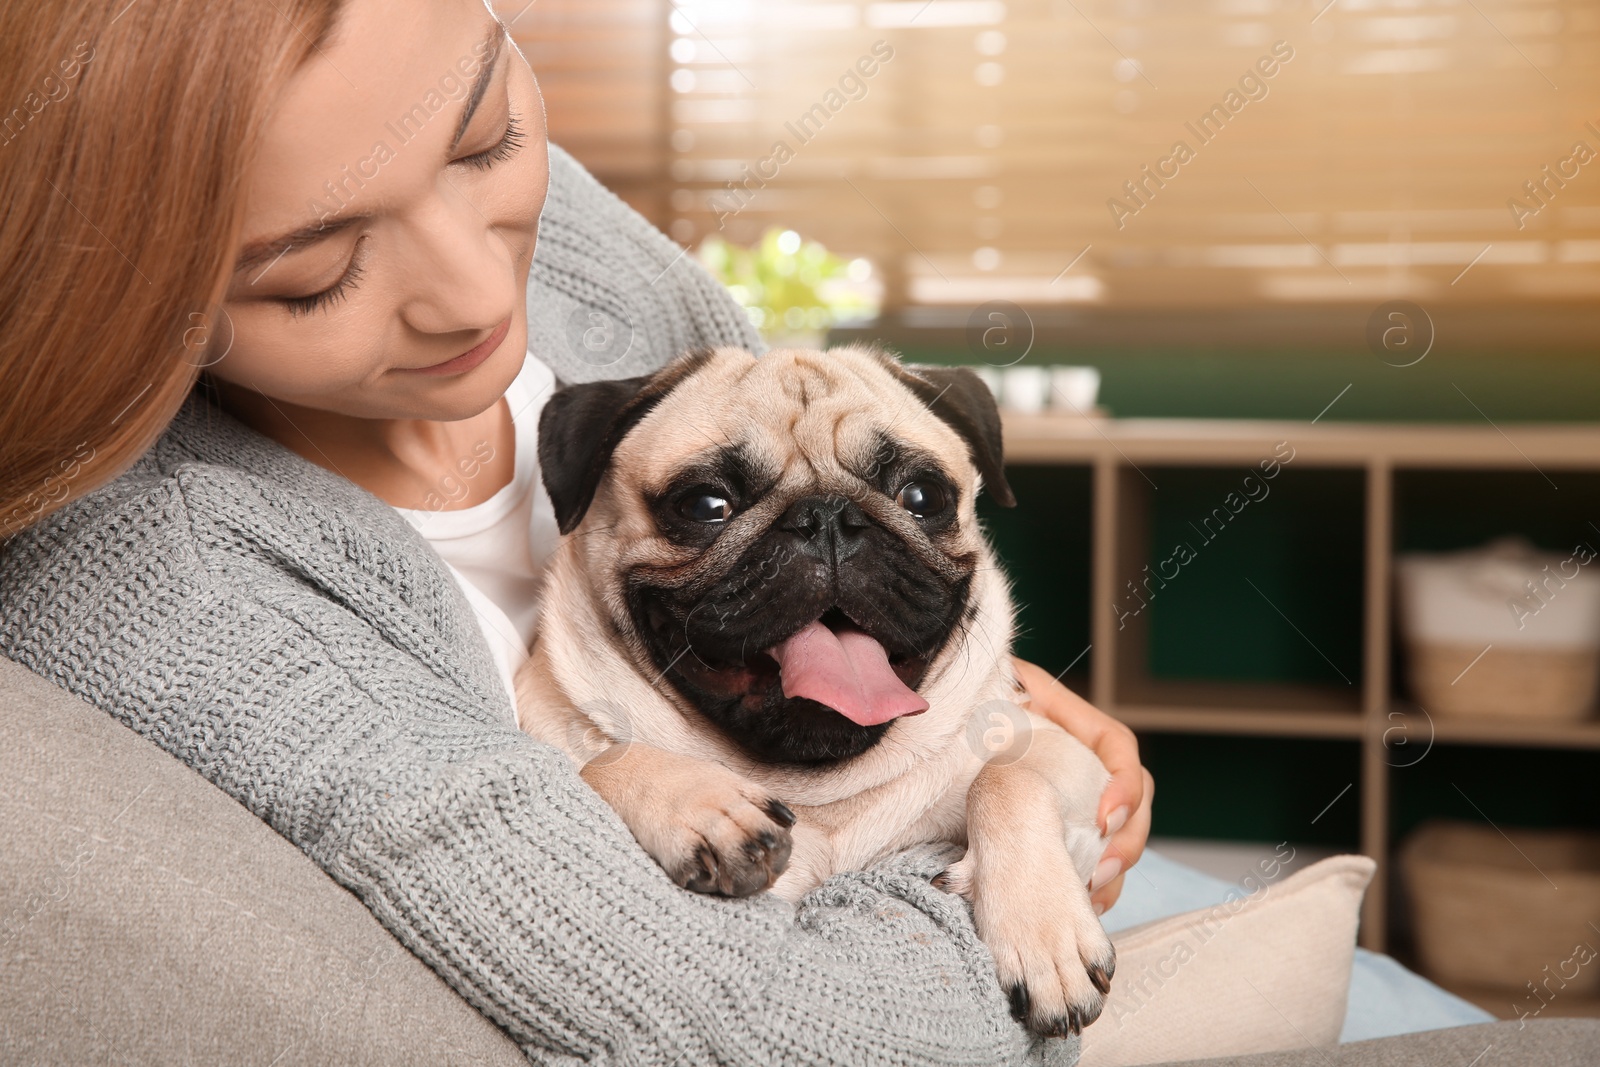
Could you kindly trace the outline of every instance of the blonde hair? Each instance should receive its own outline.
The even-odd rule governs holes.
[[[242,189],[268,111],[299,66],[327,44],[344,0],[174,0],[110,5],[79,0],[9,0],[0,7],[0,377],[0,537],[9,536],[113,478],[147,450],[175,415],[217,343],[228,342],[229,325],[217,319],[242,221]]]

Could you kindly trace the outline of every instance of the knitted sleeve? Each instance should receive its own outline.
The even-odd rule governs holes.
[[[577,160],[554,143],[549,145],[550,181],[527,291],[529,347],[564,383],[620,378],[652,372],[690,348],[705,345],[739,345],[759,355],[767,348],[738,302],[701,265],[692,251],[678,245],[593,177]]]
[[[924,848],[871,871],[836,876],[795,908],[769,896],[731,900],[694,895],[673,885],[563,755],[503,724],[488,686],[468,684],[425,649],[439,634],[409,619],[405,597],[381,604],[350,589],[321,589],[287,558],[249,545],[250,501],[225,520],[217,516],[220,494],[239,496],[238,484],[207,487],[180,472],[90,513],[69,511],[16,539],[0,556],[0,652],[103,709],[196,770],[275,828],[362,900],[389,930],[515,1040],[533,1062],[550,1064],[801,1065],[1075,1063],[1078,1041],[1030,1039],[1012,1020],[965,904],[927,884],[944,857]],[[388,561],[352,557],[351,567],[393,568]]]

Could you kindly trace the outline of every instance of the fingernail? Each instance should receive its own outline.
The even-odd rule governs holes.
[[[1101,860],[1095,869],[1089,888],[1090,893],[1095,892],[1114,879],[1121,870],[1122,864],[1119,858],[1109,857]]]
[[[1105,836],[1109,837],[1115,834],[1125,825],[1130,813],[1128,806],[1124,805],[1118,807],[1108,814],[1106,818],[1106,832]]]
[[[1102,903],[1094,903],[1093,906],[1096,916],[1102,916],[1107,907]]]

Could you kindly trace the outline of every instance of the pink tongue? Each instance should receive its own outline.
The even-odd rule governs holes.
[[[861,631],[851,629],[836,633],[817,620],[768,651],[778,662],[785,697],[811,699],[836,710],[859,725],[868,726],[927,710],[929,704],[903,683],[890,667],[885,649],[875,640]]]

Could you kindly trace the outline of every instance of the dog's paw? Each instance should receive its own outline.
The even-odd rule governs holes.
[[[750,896],[768,889],[784,871],[790,858],[795,812],[765,789],[719,764],[639,744],[631,746],[620,760],[588,763],[579,774],[615,809],[644,849],[678,885],[693,891],[737,897]]]
[[[675,883],[691,891],[735,897],[750,896],[770,888],[787,867],[792,847],[791,829],[797,817],[780,799],[765,794],[756,786],[727,771],[726,776],[713,775],[684,789],[670,814],[657,859]]]
[[[662,865],[677,884],[691,891],[737,897],[749,896],[770,888],[787,867],[792,847],[790,828],[796,819],[792,811],[775,797],[750,797],[742,793],[708,789],[691,799],[679,827],[678,855],[674,863]]]
[[[1079,1033],[1101,1015],[1115,969],[1115,952],[1110,940],[1096,921],[1091,929],[1059,915],[1040,914],[1027,921],[1000,924],[1005,932],[991,928],[984,938],[996,960],[997,976],[1010,1001],[1013,1015],[1037,1033],[1058,1037]]]
[[[1037,1033],[1059,1037],[1080,1032],[1100,1016],[1115,970],[1115,949],[1089,903],[1087,890],[1076,877],[1063,848],[1055,855],[1035,856],[1025,865],[1008,856],[1000,871],[980,864],[971,875],[975,925],[995,960],[997,976],[1016,1017]]]

